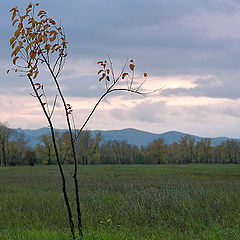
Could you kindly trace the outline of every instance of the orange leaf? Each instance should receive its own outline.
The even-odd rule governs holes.
[[[37,52],[33,50],[32,49],[29,55],[31,59],[35,59],[36,55]]]
[[[47,13],[46,12],[42,10],[40,10],[37,16],[43,15]]]
[[[18,11],[14,10],[12,16],[12,20],[11,18],[12,22],[16,16],[16,12]]]
[[[12,56],[16,55],[15,50],[11,53],[11,57],[14,57]]]
[[[31,49],[33,45],[37,43],[37,41],[36,40],[32,41],[26,48],[26,52],[30,47]]]
[[[99,82],[104,79],[105,75],[106,76],[104,72],[100,78],[99,77]]]
[[[12,22],[13,27],[17,21],[18,21],[20,20],[16,19]]]
[[[135,65],[134,64],[130,64],[129,67],[133,72],[134,70]]]
[[[14,65],[16,65],[16,62],[19,57],[18,56],[14,58],[12,62],[13,62]]]
[[[27,9],[32,8],[32,4],[30,2],[27,8]]]
[[[99,74],[104,70],[102,69],[100,70],[99,70],[97,74]]]
[[[16,40],[11,46],[13,50],[13,48],[14,48],[17,42]]]
[[[52,42],[56,39],[56,35],[54,35],[54,36],[49,38],[50,42]]]
[[[36,3],[35,6],[39,6],[39,3]]]
[[[17,46],[15,49],[15,55],[17,55],[17,54],[20,50],[22,47],[21,46]]]
[[[14,34],[15,37],[18,38],[20,34],[20,29],[17,29]]]
[[[10,40],[10,44],[12,44],[16,39],[16,37],[12,37]]]
[[[129,74],[125,72],[125,73],[122,74],[122,79],[123,79]]]
[[[17,7],[13,7],[13,8],[8,11],[11,12],[17,9]]]
[[[37,76],[39,72],[40,71],[35,71],[35,73],[33,77],[34,80]],[[41,87],[42,86],[38,87],[41,88]]]

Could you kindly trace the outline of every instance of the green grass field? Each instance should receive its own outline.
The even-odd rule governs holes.
[[[84,229],[84,239],[107,240],[118,240],[165,239],[177,240],[198,239],[205,240],[217,239],[228,240],[240,239],[240,165],[168,165],[132,166],[105,165],[101,166],[79,166],[79,174],[80,190]],[[66,214],[57,166],[36,166],[32,167],[0,167],[0,240],[60,240],[71,239],[68,230],[68,221]],[[72,166],[64,166],[69,183],[71,179]],[[73,190],[73,186],[69,184],[69,188]]]

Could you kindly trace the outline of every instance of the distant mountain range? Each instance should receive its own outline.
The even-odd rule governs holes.
[[[121,140],[119,141],[126,140],[130,144],[134,144],[139,147],[143,145],[144,146],[157,139],[162,138],[166,144],[170,145],[174,142],[179,142],[183,136],[188,136],[194,138],[197,143],[205,138],[175,131],[171,131],[160,134],[156,134],[135,129],[129,128],[128,129],[118,130],[111,130],[107,131],[95,130],[91,131],[92,136],[99,132],[104,136],[102,141],[115,140]],[[36,130],[32,130],[26,129],[26,130],[18,128],[17,131],[23,131],[27,140],[29,140],[29,146],[33,147],[40,143],[39,136],[43,134],[50,134],[49,128],[41,128]],[[217,137],[215,138],[211,138],[213,147],[214,146],[218,145],[223,141],[230,139],[226,137]],[[62,129],[57,129],[55,130],[61,133],[67,131]],[[235,139],[239,141],[240,139]]]

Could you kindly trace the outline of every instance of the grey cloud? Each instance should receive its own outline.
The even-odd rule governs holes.
[[[162,124],[170,124],[175,123],[176,125],[180,122],[187,124],[191,122],[202,124],[215,124],[213,123],[224,121],[223,119],[238,119],[240,118],[239,108],[237,103],[235,104],[228,104],[200,105],[202,104],[192,106],[188,105],[184,105],[170,106],[163,101],[156,102],[152,103],[147,101],[148,102],[141,103],[132,108],[124,110],[120,109],[116,109],[111,111],[112,116],[116,119],[125,120],[130,119],[137,122],[157,123]]]
[[[163,96],[195,96],[197,97],[204,96],[216,98],[229,98],[236,99],[240,98],[240,74],[238,75],[231,75],[223,77],[221,76],[217,76],[212,78],[204,79],[199,79],[194,82],[198,85],[197,86],[189,89],[185,88],[167,89],[162,91]]]

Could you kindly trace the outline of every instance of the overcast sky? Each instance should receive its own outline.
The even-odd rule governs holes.
[[[87,126],[88,129],[99,129],[103,130],[114,129],[133,128],[158,133],[174,130],[207,137],[224,136],[240,138],[240,2],[236,0],[203,0],[199,1],[187,0],[93,0],[69,1],[57,0],[40,0],[40,8],[46,10],[48,15],[64,25],[69,44],[67,61],[60,79],[67,101],[73,105],[75,121],[78,128],[104,90],[96,74],[99,69],[96,62],[110,55],[117,73],[121,68],[127,57],[134,58],[136,65],[136,79],[140,79],[143,73],[147,71],[149,78],[143,90],[162,88],[160,92],[145,97],[123,94],[108,96],[100,106]],[[24,11],[29,1],[1,0],[0,17],[0,121],[7,121],[12,128],[18,127],[34,129],[48,126],[36,99],[30,96],[31,89],[27,79],[19,77],[13,73],[6,75],[6,70],[11,67],[9,39],[13,33],[10,21],[9,9],[17,5]],[[54,118],[56,128],[66,128],[64,118],[61,114],[62,108],[57,107]],[[48,79],[48,75],[43,71],[39,80],[45,83]],[[49,98],[53,94],[49,91]]]

